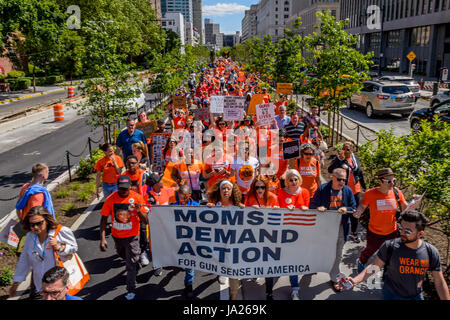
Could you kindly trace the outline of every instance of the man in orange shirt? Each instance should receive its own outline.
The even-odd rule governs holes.
[[[148,224],[148,219],[147,214],[149,210],[147,207],[143,206],[144,200],[141,195],[131,190],[131,178],[126,175],[121,175],[118,179],[118,191],[114,192],[111,196],[107,198],[101,210],[100,233],[101,242],[100,247],[100,251],[106,251],[107,243],[105,233],[109,215],[111,218],[111,233],[115,243],[117,254],[126,261],[127,279],[127,289],[128,293],[124,296],[128,300],[133,300],[135,297],[137,266],[141,252],[139,243],[140,225],[140,220]]]
[[[353,216],[358,219],[368,206],[370,210],[370,218],[366,237],[367,241],[366,247],[361,253],[358,262],[358,274],[364,269],[369,259],[380,247],[386,240],[393,239],[398,237],[397,226],[397,217],[398,213],[406,209],[407,203],[402,192],[398,189],[394,187],[395,182],[394,173],[391,168],[385,168],[378,170],[377,175],[380,183],[379,187],[373,188],[366,191],[357,209]]]

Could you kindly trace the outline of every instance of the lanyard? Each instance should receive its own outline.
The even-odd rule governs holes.
[[[42,252],[39,252],[39,248],[37,247],[37,243],[38,237],[36,234],[34,241],[34,248],[37,253],[42,260],[44,260],[46,251],[46,246],[49,239],[47,236],[47,239],[43,242],[42,247],[43,248]]]

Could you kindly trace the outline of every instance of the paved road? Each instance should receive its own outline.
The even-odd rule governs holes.
[[[15,113],[23,111],[27,109],[41,104],[52,103],[52,102],[67,98],[67,93],[64,89],[63,91],[52,93],[47,94],[31,98],[3,103],[0,103],[0,119]],[[5,100],[9,98],[6,96],[1,96],[0,100]],[[56,86],[55,89],[59,89]]]
[[[22,184],[31,180],[31,169],[33,165],[39,162],[44,162],[49,166],[50,170],[49,182],[54,179],[67,170],[65,150],[69,150],[72,154],[79,154],[84,148],[90,135],[94,140],[98,140],[101,136],[100,129],[92,132],[85,123],[85,118],[79,118],[68,124],[63,122],[59,123],[54,123],[52,119],[43,120],[42,124],[34,127],[28,131],[28,138],[36,137],[35,139],[21,144],[9,150],[3,148],[0,157],[0,193],[0,199],[7,199],[17,195]],[[14,209],[17,199],[9,201],[1,201],[0,214],[0,220]],[[89,154],[87,147],[81,155],[85,156]],[[0,137],[4,139],[7,134],[1,134]],[[41,135],[43,130],[46,130],[46,134]],[[71,158],[72,163],[75,163],[75,159]]]

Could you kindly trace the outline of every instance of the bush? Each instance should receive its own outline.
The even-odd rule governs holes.
[[[31,85],[31,80],[24,78],[9,78],[5,80],[7,81],[6,82],[10,84],[10,87],[11,91],[15,91],[28,89]]]
[[[5,76],[1,74],[0,75],[0,82],[4,82],[5,80]]]
[[[17,71],[13,70],[13,71],[8,72],[8,78],[20,78],[25,77],[25,72],[21,71]]]
[[[45,79],[46,84],[50,85],[53,84],[59,83],[64,81],[65,79],[63,75],[52,75],[45,78],[46,80]]]
[[[14,274],[12,269],[10,266],[6,266],[0,270],[0,286],[8,286],[12,284],[13,282],[13,278]]]
[[[76,172],[79,178],[84,179],[88,179],[91,174],[95,172],[93,168],[97,161],[104,156],[104,153],[99,149],[92,149],[92,158],[87,157],[86,159],[82,158],[80,160],[79,166]]]

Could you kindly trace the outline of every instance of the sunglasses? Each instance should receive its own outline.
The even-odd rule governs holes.
[[[351,151],[351,149],[347,148],[342,149],[345,151]]]
[[[39,227],[42,226],[43,222],[44,224],[45,219],[42,220],[38,222],[34,222],[36,223],[29,222],[30,228],[37,227],[35,226]]]
[[[294,178],[293,179],[289,179],[290,182],[295,182],[300,181],[298,179]]]
[[[410,235],[414,232],[408,229],[404,229],[401,225],[397,224],[397,226],[399,233],[405,233],[406,235]]]
[[[265,190],[266,188],[266,186],[255,186],[256,191],[257,189],[261,189]]]
[[[227,124],[225,123],[219,123],[219,126],[225,126]]]
[[[303,153],[304,155],[308,156],[312,156],[315,154],[311,153]]]
[[[136,162],[129,162],[126,164],[131,165],[135,165],[138,163]]]
[[[395,184],[397,180],[395,178],[390,180],[382,178],[381,177],[381,181],[389,184]]]
[[[336,178],[335,176],[335,179],[339,182],[345,182],[346,180],[347,179],[341,178]]]
[[[129,124],[131,125],[127,125],[127,127],[132,128],[136,125],[132,124],[134,125]]]

